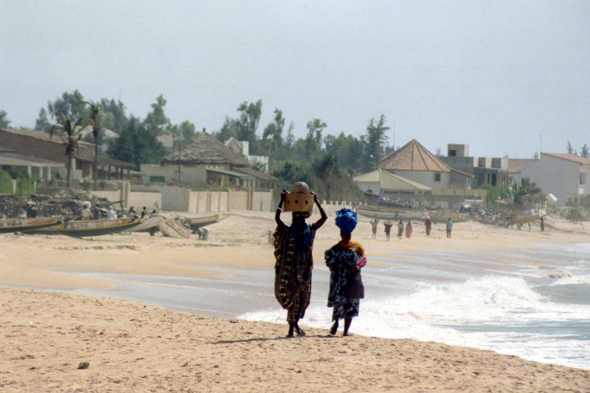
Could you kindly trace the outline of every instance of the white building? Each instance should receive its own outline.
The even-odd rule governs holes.
[[[522,178],[527,178],[536,183],[539,188],[546,193],[550,193],[558,198],[557,204],[562,206],[579,204],[582,199],[590,195],[590,188],[587,183],[590,176],[590,159],[581,157],[576,155],[552,153],[541,153],[541,158],[537,161],[521,170],[521,174]]]
[[[250,166],[255,167],[259,170],[263,172],[269,172],[269,156],[255,156],[249,154],[249,141],[238,141],[235,137],[231,137],[223,143],[235,152],[242,155],[249,163]]]

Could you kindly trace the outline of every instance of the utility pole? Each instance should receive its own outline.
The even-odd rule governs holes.
[[[542,145],[542,133],[540,136],[539,154],[539,158],[541,157]]]

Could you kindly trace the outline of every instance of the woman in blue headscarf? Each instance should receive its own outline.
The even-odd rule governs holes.
[[[364,248],[361,244],[351,241],[351,235],[357,224],[357,216],[355,212],[349,209],[343,209],[337,212],[336,224],[341,230],[341,241],[330,249],[325,252],[326,265],[330,268],[330,288],[328,298],[328,307],[333,307],[331,334],[335,335],[338,329],[340,319],[344,319],[345,323],[343,336],[347,336],[353,318],[359,315],[360,299],[364,297],[364,289],[360,272],[367,262]]]
[[[298,326],[298,321],[303,318],[306,310],[310,303],[313,265],[312,250],[316,231],[326,222],[327,216],[314,193],[314,201],[318,206],[321,217],[317,222],[310,226],[304,221],[311,216],[309,212],[293,212],[292,224],[288,226],[281,220],[280,216],[287,191],[283,190],[281,194],[281,200],[276,212],[275,219],[277,224],[277,228],[274,234],[274,242],[276,262],[275,267],[275,297],[283,308],[288,310],[287,320],[289,324],[288,337],[293,337],[294,333],[302,337],[306,333]],[[308,193],[307,185],[305,187]]]

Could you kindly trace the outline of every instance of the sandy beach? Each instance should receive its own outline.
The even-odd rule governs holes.
[[[217,319],[169,310],[143,303],[26,289],[69,290],[79,288],[109,289],[117,286],[117,280],[78,275],[74,271],[101,272],[224,280],[227,274],[216,268],[221,266],[272,270],[274,263],[268,234],[275,226],[272,213],[235,212],[211,228],[211,241],[181,240],[141,234],[110,235],[91,239],[75,239],[59,236],[0,235],[0,270],[1,299],[0,330],[3,344],[0,350],[0,390],[4,392],[53,391],[67,392],[146,391],[190,392],[205,391],[287,391],[297,387],[298,391],[311,392],[333,389],[340,391],[518,391],[536,392],[551,391],[590,392],[590,371],[538,363],[492,352],[435,343],[356,336],[345,338],[328,336],[326,330],[309,328],[306,338],[284,339],[285,324]],[[586,243],[590,240],[590,224],[548,220],[546,232],[541,233],[537,225],[520,231],[502,229],[471,222],[455,224],[452,240],[446,239],[443,224],[436,224],[430,237],[426,238],[422,224],[416,222],[412,239],[386,241],[380,225],[377,240],[372,240],[368,219],[361,219],[353,237],[367,248],[369,263],[378,266],[371,258],[394,252],[403,258],[439,250],[454,250],[472,247],[478,252],[490,252],[486,248],[519,248],[541,242]],[[314,256],[317,264],[323,262],[323,252],[338,240],[338,229],[333,226],[333,216],[316,237]],[[79,362],[89,362],[89,369],[78,370]]]

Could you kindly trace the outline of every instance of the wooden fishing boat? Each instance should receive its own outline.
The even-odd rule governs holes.
[[[141,219],[142,221],[140,224],[134,227],[129,231],[133,232],[137,232],[148,231],[151,229],[156,228],[164,221],[168,219],[164,216],[158,215],[156,215],[148,218]]]
[[[159,224],[159,228],[163,235],[167,237],[178,238],[190,238],[191,231],[179,222],[171,219],[169,219],[164,221]]]
[[[197,232],[198,229],[208,225],[212,225],[220,221],[221,214],[217,214],[215,215],[189,218],[181,219],[181,223],[186,227],[189,227],[192,231],[193,234]]]
[[[0,219],[0,233],[21,232],[27,232],[38,229],[50,227],[58,224],[62,221],[60,216],[55,216],[51,217],[24,218],[4,219]]]
[[[128,231],[142,222],[140,218],[121,218],[123,219],[107,220],[74,220],[64,221],[56,225],[42,229],[27,232],[33,234],[39,233],[46,234],[57,234],[75,237],[79,237],[100,236],[124,231]]]

